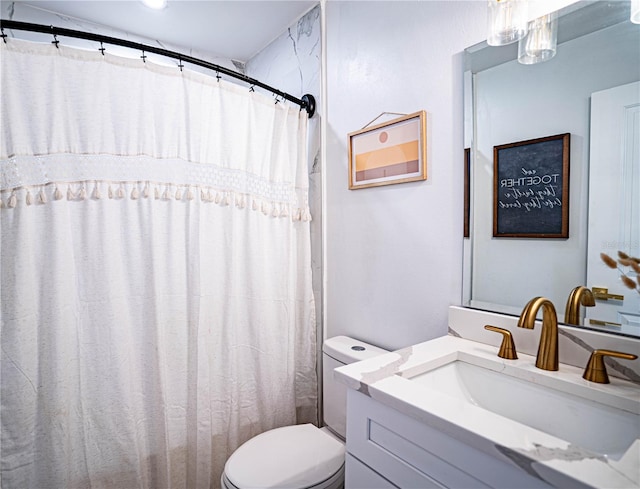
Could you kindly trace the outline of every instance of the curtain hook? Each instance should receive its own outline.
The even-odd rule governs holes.
[[[105,49],[103,46],[103,43],[104,42],[100,41],[100,46],[99,50],[104,57],[104,53]]]
[[[142,50],[142,54],[141,58],[143,61],[143,63],[147,63],[146,62],[147,55],[146,57],[144,50]]]
[[[183,66],[181,57],[179,57],[179,61],[178,68],[179,66],[181,73],[183,70],[184,64]]]
[[[54,34],[53,33],[54,41],[52,41],[52,44],[55,44],[56,48],[59,49],[59,45],[58,47],[59,42],[57,38],[57,36],[58,35]]]
[[[222,76],[220,76],[218,71],[216,71],[216,78],[218,82],[220,81],[221,77]]]
[[[7,44],[6,37],[7,39],[7,35],[5,33],[3,28],[0,28],[1,32],[1,33],[0,37],[2,38],[4,43]]]
[[[251,85],[250,89],[248,90],[251,92],[255,92],[255,85]]]

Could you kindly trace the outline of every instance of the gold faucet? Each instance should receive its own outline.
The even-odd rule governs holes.
[[[518,327],[533,329],[535,324],[537,312],[542,306],[543,312],[542,328],[536,362],[536,367],[546,370],[553,371],[558,370],[559,361],[558,358],[558,331],[557,316],[555,308],[553,304],[550,300],[543,297],[535,297],[528,302],[522,312],[518,322]]]
[[[568,298],[565,310],[565,317],[564,321],[566,324],[581,325],[580,314],[580,304],[586,307],[590,307],[595,306],[595,296],[589,288],[582,286],[576,286],[571,292]]]

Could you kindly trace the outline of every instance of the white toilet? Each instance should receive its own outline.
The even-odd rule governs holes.
[[[326,340],[323,346],[323,405],[325,422],[328,426],[320,429],[311,424],[288,426],[267,431],[247,441],[236,450],[226,462],[221,481],[223,489],[275,488],[282,489],[337,489],[343,487],[345,454],[344,439],[346,435],[346,386],[333,379],[333,369],[388,352],[380,348],[343,336],[337,336]]]

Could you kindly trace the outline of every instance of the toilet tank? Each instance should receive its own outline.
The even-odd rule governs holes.
[[[333,378],[333,370],[344,365],[367,359],[388,352],[388,351],[343,335],[326,339],[323,345],[323,402],[324,422],[333,431],[346,439],[346,399],[347,387]]]

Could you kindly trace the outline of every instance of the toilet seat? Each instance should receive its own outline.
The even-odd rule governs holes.
[[[311,424],[282,427],[265,432],[249,440],[236,450],[227,461],[222,479],[223,486],[231,489],[260,488],[299,489],[320,489],[340,487],[343,482],[345,450],[344,445],[337,439]]]
[[[344,463],[339,471],[335,473],[332,477],[316,485],[304,488],[305,489],[344,489]],[[246,489],[238,487],[231,483],[223,472],[221,489]]]

